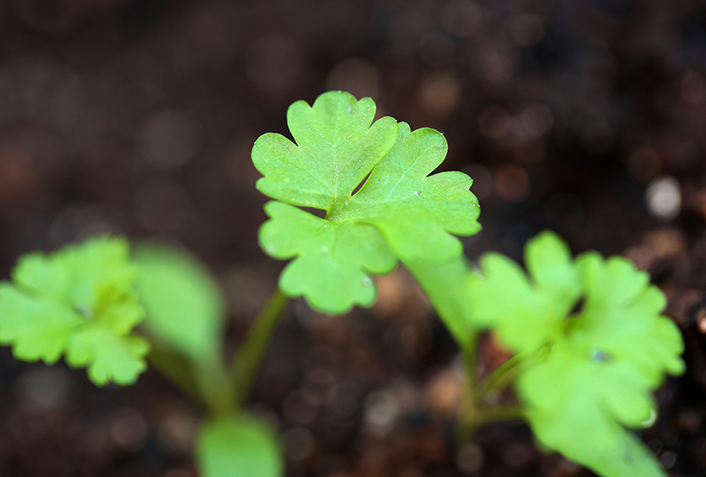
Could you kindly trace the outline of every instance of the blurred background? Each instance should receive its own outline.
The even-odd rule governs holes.
[[[285,109],[296,99],[311,102],[323,91],[340,89],[376,100],[379,114],[442,131],[450,144],[444,168],[462,170],[476,179],[472,189],[481,201],[483,232],[464,241],[470,259],[492,249],[520,258],[524,240],[546,227],[558,231],[577,252],[589,249],[628,256],[663,288],[670,299],[667,311],[685,331],[689,372],[660,391],[661,418],[643,437],[674,477],[706,476],[706,235],[706,0],[241,0],[0,0],[0,273],[7,278],[19,255],[34,250],[48,251],[93,234],[110,233],[180,242],[206,261],[222,279],[230,304],[229,343],[234,347],[274,287],[282,265],[266,258],[257,246],[256,231],[265,218],[249,153],[255,138],[268,130],[286,134]],[[404,270],[379,279],[380,298],[374,307],[334,319],[314,313],[295,301],[276,336],[253,397],[253,410],[269,418],[281,434],[290,476],[587,476],[591,474],[557,456],[540,454],[523,424],[507,423],[483,427],[477,442],[454,447],[452,421],[460,390],[456,349]],[[94,390],[80,370],[15,363],[3,348],[0,375],[0,476],[196,476],[189,453],[200,412],[158,375],[147,372],[133,388]],[[502,358],[490,344],[483,353],[490,368]]]

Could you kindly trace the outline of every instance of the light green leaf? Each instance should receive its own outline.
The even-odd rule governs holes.
[[[292,296],[305,295],[313,308],[335,314],[343,313],[356,304],[368,306],[374,302],[376,294],[374,283],[366,272],[386,273],[396,265],[396,259],[378,231],[370,225],[321,219],[300,209],[281,202],[269,202],[264,209],[272,219],[264,224],[260,232],[260,239],[275,258],[285,258],[299,257],[286,267],[280,278],[280,287]]]
[[[139,270],[137,285],[140,301],[145,308],[147,314],[144,325],[149,332],[162,342],[178,350],[195,361],[207,360],[220,354],[225,313],[225,299],[219,283],[204,264],[183,250],[163,245],[146,244],[136,248],[134,258]]]
[[[666,303],[663,293],[649,283],[647,273],[636,270],[631,262],[619,257],[604,259],[595,252],[584,253],[572,263],[567,246],[554,234],[544,232],[527,243],[525,254],[529,277],[510,259],[493,254],[483,256],[481,273],[469,279],[470,306],[475,320],[492,328],[504,345],[513,350],[531,356],[518,369],[516,388],[528,419],[539,441],[547,447],[558,451],[605,477],[620,477],[630,475],[656,477],[666,475],[648,450],[624,428],[641,428],[654,417],[656,412],[651,392],[662,383],[664,373],[681,374],[685,367],[680,357],[684,343],[673,321],[660,315]]]
[[[531,274],[530,281],[517,263],[500,254],[488,253],[481,258],[481,273],[473,275],[469,278],[468,290],[474,323],[493,328],[502,342],[509,348],[518,353],[532,353],[545,344],[557,333],[561,331],[560,327],[580,296],[581,290],[577,271],[571,262],[567,245],[557,235],[544,231],[526,245],[525,254]]]
[[[398,139],[393,148],[378,165],[360,191],[347,206],[335,215],[349,220],[372,224],[382,231],[397,256],[403,260],[423,260],[442,263],[451,261],[462,254],[461,242],[452,235],[472,235],[481,230],[477,221],[480,211],[476,197],[469,190],[473,181],[469,176],[457,171],[442,172],[429,176],[444,160],[447,150],[447,142],[441,133],[429,128],[423,128],[411,132],[408,124],[401,122],[399,126]]]
[[[72,310],[51,300],[27,296],[8,282],[3,282],[0,286],[0,343],[13,346],[13,354],[18,359],[26,361],[34,361],[41,360],[48,364],[55,364],[66,349],[69,338],[77,327],[84,323],[84,319]]]
[[[235,477],[246,476],[269,477],[279,477],[283,475],[283,464],[279,444],[273,432],[266,424],[255,418],[247,415],[242,414],[234,417],[224,417],[212,419],[205,423],[198,434],[196,445],[196,460],[202,477]]]
[[[252,155],[255,166],[265,176],[258,181],[258,189],[267,195],[284,203],[268,204],[265,209],[271,219],[261,228],[260,243],[265,252],[276,258],[294,258],[280,277],[280,287],[290,296],[304,296],[313,308],[338,315],[356,305],[369,306],[377,294],[369,275],[389,272],[398,260],[426,260],[442,264],[457,259],[462,251],[461,243],[451,234],[470,235],[481,229],[477,222],[479,210],[476,198],[469,190],[472,180],[461,172],[446,172],[428,176],[443,161],[447,146],[443,135],[431,129],[422,129],[412,132],[406,123],[397,124],[392,118],[383,118],[372,124],[376,107],[369,97],[357,102],[349,93],[329,92],[320,96],[311,107],[302,101],[293,104],[288,111],[288,123],[296,144],[277,134],[265,134],[256,141]],[[290,206],[303,206],[325,210],[327,216],[323,219]]]
[[[121,385],[128,385],[134,383],[138,376],[147,369],[146,363],[143,358],[149,350],[149,345],[144,338],[137,336],[122,336],[117,334],[112,330],[97,323],[91,323],[75,333],[69,338],[67,349],[66,360],[69,365],[75,367],[88,367],[89,378],[97,385],[102,386],[111,381]]]
[[[357,102],[349,93],[331,92],[319,96],[311,108],[304,100],[293,103],[287,111],[287,121],[296,145],[280,134],[270,133],[262,135],[255,143],[252,153],[253,164],[265,176],[257,181],[257,188],[267,196],[295,205],[311,207],[329,211],[345,203],[356,188],[394,144],[397,133],[397,124],[393,118],[385,117],[373,123],[376,108],[374,103],[369,97]]]
[[[665,475],[661,467],[644,445],[622,426],[635,428],[650,420],[656,411],[647,380],[633,369],[630,363],[615,360],[587,359],[576,352],[571,343],[560,342],[546,359],[528,367],[518,378],[517,387],[518,395],[526,406],[526,415],[538,440],[546,447],[556,450],[605,477],[621,477],[628,476],[661,477]]]
[[[132,384],[146,367],[144,357],[148,351],[148,344],[141,338],[130,334],[134,326],[142,320],[145,312],[137,302],[133,287],[137,271],[129,259],[129,243],[124,239],[109,237],[90,238],[81,245],[70,245],[51,255],[33,253],[22,257],[12,275],[14,283],[4,282],[0,284],[0,343],[12,345],[15,358],[28,361],[42,360],[49,364],[55,363],[64,353],[69,366],[88,367],[89,376],[96,385],[103,385],[110,381],[120,384]]]
[[[660,315],[666,304],[666,297],[657,287],[649,285],[647,272],[637,271],[631,262],[621,257],[611,257],[605,261],[597,253],[586,253],[577,257],[576,264],[582,280],[586,298],[579,331],[586,341],[617,359],[626,360],[648,379],[650,387],[657,387],[662,381],[664,372],[674,375],[683,374],[685,367],[680,356],[684,348],[682,336],[672,320]]]

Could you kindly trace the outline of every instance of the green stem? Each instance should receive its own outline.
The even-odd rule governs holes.
[[[524,409],[520,406],[493,406],[495,407],[486,408],[485,418],[483,424],[496,421],[517,420],[524,420],[525,416]]]
[[[190,397],[196,401],[204,403],[198,385],[190,371],[190,364],[188,360],[179,354],[162,345],[158,344],[154,340],[150,340],[150,344],[151,348],[147,358],[151,366],[168,379],[180,388]]]
[[[443,264],[436,264],[420,260],[407,260],[403,262],[405,266],[414,277],[423,290],[442,321],[466,357],[475,353],[477,329],[470,322],[469,300],[465,298],[467,293],[466,286],[471,269],[464,256],[462,256],[451,262]]]
[[[228,383],[226,372],[223,365],[220,361],[220,356],[216,355],[205,357],[199,361],[195,361],[184,356],[163,345],[151,340],[151,349],[147,358],[151,366],[176,385],[192,399],[200,404],[213,415],[229,415],[234,409],[234,393]]]
[[[486,402],[487,392],[507,385],[506,380],[512,376],[512,372],[523,359],[515,356],[500,367],[487,379],[482,387],[477,386],[477,352],[478,328],[473,324],[469,301],[466,297],[468,277],[472,269],[463,256],[452,262],[440,265],[422,261],[405,261],[404,264],[423,289],[440,318],[460,347],[464,366],[465,383],[457,435],[459,441],[464,442],[472,438],[477,428],[492,421],[519,419],[523,417],[522,408],[515,406],[498,406]]]
[[[476,426],[468,424],[477,421],[480,410],[480,405],[479,396],[477,390],[477,361],[478,357],[475,351],[475,342],[473,348],[473,352],[462,352],[464,379],[461,405],[459,411],[459,422],[456,428],[457,437],[457,441],[464,442],[469,441]]]
[[[273,333],[290,299],[277,289],[265,306],[248,332],[240,347],[232,363],[230,378],[236,393],[237,407],[241,408],[245,403],[250,392],[251,386],[263,355]]]
[[[466,286],[471,269],[465,257],[462,256],[452,262],[444,264],[435,264],[423,261],[404,261],[405,265],[424,291],[439,317],[460,347],[465,377],[459,424],[457,428],[458,440],[467,441],[484,418],[484,411],[477,387],[477,352],[478,330],[472,323]]]
[[[493,371],[484,381],[479,393],[481,396],[485,396],[489,392],[495,390],[500,390],[504,389],[509,385],[514,373],[513,372],[519,365],[525,361],[526,357],[523,355],[518,354],[510,358]]]
[[[458,442],[467,442],[473,440],[475,434],[478,428],[491,422],[511,420],[525,420],[524,412],[521,406],[484,405],[476,399],[476,400],[470,407],[468,402],[464,402],[459,413],[459,421],[456,430],[456,438]]]
[[[272,334],[289,300],[284,294],[276,290],[250,329],[233,361],[229,373],[221,360],[222,354],[215,349],[207,356],[202,356],[197,360],[189,359],[166,347],[152,341],[152,348],[148,358],[151,365],[180,388],[193,399],[203,405],[212,416],[221,416],[230,415],[238,411],[245,403],[257,369]]]
[[[191,369],[203,400],[212,417],[233,415],[237,409],[236,397],[237,393],[233,383],[230,381],[228,372],[223,364],[221,356],[214,356],[209,359],[205,359],[191,362]]]

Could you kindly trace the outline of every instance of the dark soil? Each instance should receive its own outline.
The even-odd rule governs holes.
[[[187,1],[171,0],[8,0],[0,2],[0,269],[6,278],[19,255],[36,249],[48,251],[95,233],[121,233],[135,240],[152,237],[181,242],[212,266],[227,289],[230,305],[229,343],[233,349],[273,287],[282,264],[267,259],[256,245],[256,229],[265,218],[248,152],[257,136],[268,131],[286,133],[285,112],[289,103],[338,88],[375,99],[382,114],[442,131],[450,142],[445,168],[469,172],[481,203],[483,232],[465,241],[469,258],[494,249],[519,259],[524,240],[547,227],[567,238],[575,252],[591,249],[631,257],[669,296],[668,312],[685,334],[688,371],[659,390],[660,418],[641,435],[674,477],[706,476],[706,12],[704,0],[474,0],[299,0]],[[459,390],[457,350],[409,277],[401,270],[379,280],[380,298],[375,307],[338,318],[323,317],[295,301],[275,337],[252,398],[252,409],[270,418],[280,431],[287,455],[288,477],[589,476],[589,472],[555,455],[544,455],[534,447],[530,431],[522,423],[497,423],[480,429],[476,442],[459,447],[453,443],[453,418]],[[134,387],[96,389],[81,370],[16,363],[4,348],[0,370],[0,475],[18,477],[103,476],[195,477],[190,450],[200,411],[156,373],[147,372]],[[489,367],[501,359],[490,344],[482,353]]]

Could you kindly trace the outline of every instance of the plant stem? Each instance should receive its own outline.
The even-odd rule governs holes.
[[[527,359],[524,355],[519,354],[510,358],[493,371],[484,381],[479,393],[480,395],[484,396],[490,391],[503,389],[509,385],[509,380],[512,376],[515,369]]]
[[[466,285],[471,269],[464,256],[452,262],[440,265],[422,261],[404,261],[405,265],[424,291],[442,321],[460,347],[463,362],[465,382],[459,422],[457,429],[457,437],[460,442],[468,441],[479,427],[487,423],[500,420],[522,419],[523,415],[521,408],[516,406],[498,406],[486,402],[487,392],[506,386],[506,381],[516,366],[524,359],[517,357],[513,357],[495,371],[485,382],[482,387],[478,387],[477,352],[478,330],[473,324],[469,301],[466,297]]]
[[[458,425],[456,429],[456,438],[458,442],[467,442],[473,440],[475,433],[480,426],[493,422],[512,420],[525,420],[524,412],[521,406],[480,405],[471,410],[462,408]]]
[[[256,372],[271,336],[289,300],[278,288],[274,293],[250,329],[233,361],[230,372],[226,370],[221,360],[221,353],[215,352],[196,360],[192,360],[179,354],[168,348],[152,341],[152,348],[148,358],[151,365],[180,388],[193,399],[203,405],[212,416],[231,415],[243,406],[246,400]]]
[[[471,269],[465,258],[462,256],[451,262],[443,264],[436,264],[420,260],[402,262],[414,277],[421,287],[444,324],[461,349],[465,359],[475,354],[477,329],[470,323],[468,304],[469,300],[465,299],[467,279]]]
[[[208,356],[199,361],[192,360],[174,351],[168,347],[151,340],[151,349],[147,358],[151,366],[180,388],[192,399],[208,410],[211,415],[228,415],[234,411],[234,393],[228,382],[227,375],[219,355]]]
[[[485,417],[483,424],[496,421],[515,420],[524,420],[525,416],[524,409],[520,406],[495,406],[486,408]]]
[[[233,361],[229,380],[235,389],[237,409],[243,407],[247,399],[258,367],[273,332],[290,300],[278,288],[273,294],[246,335]]]
[[[221,356],[214,356],[209,359],[205,359],[191,362],[191,369],[198,386],[201,396],[212,417],[232,415],[238,409],[236,400],[237,392],[233,382],[229,378],[229,374],[224,365]]]
[[[464,385],[457,436],[459,441],[467,441],[476,429],[486,418],[486,412],[477,385],[477,352],[478,330],[472,323],[469,302],[466,298],[466,283],[471,270],[466,258],[462,256],[452,262],[440,265],[421,261],[405,261],[404,264],[425,292],[430,302],[460,348],[464,371]]]
[[[193,375],[190,371],[190,363],[185,357],[158,343],[150,339],[150,344],[151,348],[147,358],[151,366],[180,388],[190,397],[195,400],[204,404],[198,385],[195,380]]]

